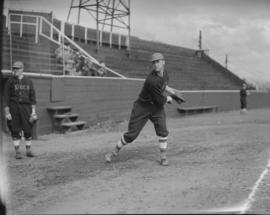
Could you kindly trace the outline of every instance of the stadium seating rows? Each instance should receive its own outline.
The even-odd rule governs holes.
[[[145,78],[151,67],[149,59],[152,53],[157,51],[162,52],[165,56],[167,63],[166,67],[171,77],[171,86],[181,90],[220,89],[238,89],[241,84],[241,80],[221,66],[216,64],[212,59],[206,56],[202,57],[197,57],[194,50],[156,42],[141,40],[135,37],[131,37],[131,51],[129,54],[126,49],[112,48],[104,44],[97,52],[95,44],[86,44],[80,40],[80,34],[84,34],[82,30],[78,30],[77,40],[76,43],[98,60],[105,61],[106,66],[127,77],[136,78]],[[12,54],[12,60],[21,60],[25,62],[26,71],[32,72],[56,74],[62,74],[63,66],[56,62],[54,51],[58,46],[45,38],[39,37],[39,42],[35,45],[33,36],[26,32],[22,37],[12,33],[11,37],[7,34],[7,30],[5,27],[3,41],[3,69],[9,69],[11,64],[11,52]],[[56,20],[55,25],[59,24]],[[9,42],[11,38],[12,43]],[[68,31],[68,27],[65,29]]]

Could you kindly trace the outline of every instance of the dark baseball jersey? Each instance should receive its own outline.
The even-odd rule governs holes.
[[[24,76],[21,80],[15,77],[10,77],[5,86],[4,97],[4,107],[7,106],[9,106],[11,101],[18,103],[33,105],[37,104],[36,103],[36,98],[34,89],[32,81],[28,78]]]
[[[165,89],[168,83],[169,77],[168,78],[168,74],[165,70],[163,76],[163,77],[158,76],[156,71],[152,71],[147,77],[145,81],[142,89],[139,95],[139,96],[138,100],[145,103],[152,103],[159,106],[163,105],[167,102],[167,98],[164,94]]]

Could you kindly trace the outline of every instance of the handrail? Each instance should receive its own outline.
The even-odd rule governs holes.
[[[95,63],[99,65],[99,62],[94,58],[90,55],[72,40],[64,34],[57,28],[51,23],[43,17],[41,16],[39,16],[40,20],[40,25],[41,27],[39,29],[39,34],[52,41],[55,42],[52,37],[48,37],[48,36],[42,33],[42,30],[43,22],[47,23],[50,27],[51,32],[54,32],[51,30],[58,31],[56,32],[60,35],[79,50],[85,55],[89,58]],[[61,45],[60,38],[59,36],[58,43],[60,45]],[[52,33],[49,35],[52,36]]]
[[[61,45],[61,40],[60,38],[67,40],[70,44],[78,49],[84,56],[85,57],[89,58],[92,62],[99,66],[101,66],[101,64],[93,57],[62,32],[57,28],[50,22],[42,16],[36,15],[19,14],[15,13],[10,13],[9,11],[8,22],[9,26],[8,27],[10,32],[12,23],[19,24],[20,24],[20,36],[22,36],[22,25],[24,24],[28,25],[26,24],[32,25],[36,27],[36,31],[35,40],[37,43],[37,34],[38,34],[51,41],[59,45]],[[43,33],[42,31],[43,27],[43,23],[46,23],[50,28],[50,37]],[[34,23],[24,22],[23,19],[24,16],[29,17],[36,17],[36,22]],[[122,78],[126,78],[126,77],[120,74],[105,66],[103,66],[106,70]],[[20,22],[16,21],[11,21],[11,15],[20,16]],[[53,32],[57,32],[58,36],[58,41],[54,40],[53,37]]]

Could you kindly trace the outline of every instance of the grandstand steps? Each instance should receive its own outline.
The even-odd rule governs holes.
[[[41,59],[36,59],[31,55],[25,56],[19,55],[15,54],[17,55],[13,55],[13,61],[15,61],[19,60],[23,62],[24,62],[24,67],[25,67],[24,71],[27,72],[31,72],[38,73],[42,71],[44,72],[41,73],[45,73],[50,74],[53,72],[54,74],[55,72],[58,73],[63,71],[63,65],[48,61],[47,63],[45,59],[44,61]],[[6,69],[10,69],[11,67],[11,63],[9,57],[3,56],[3,68]],[[48,71],[45,72],[45,69],[46,70]]]
[[[93,56],[94,57],[99,60],[104,60],[105,57],[109,56],[126,57],[127,57],[127,51],[122,49],[112,48],[111,48],[107,46],[101,46],[97,53],[96,49],[96,45],[94,44],[88,45],[81,43],[77,42],[78,45]]]
[[[54,52],[55,49],[37,48],[33,47],[32,49],[30,44],[25,45],[21,43],[16,45],[13,43],[11,47],[9,44],[3,44],[2,49],[4,49],[4,52],[7,48],[8,50],[11,49],[15,51],[13,52],[23,52],[25,53],[31,51],[31,53],[38,55],[40,55],[48,57],[55,57]]]
[[[11,50],[13,56],[17,57],[18,56],[25,56],[23,57],[31,56],[33,61],[39,61],[49,63],[49,62],[54,63],[56,63],[57,62],[55,57],[54,55],[50,53],[46,53],[45,50],[42,52],[38,52],[33,50],[29,51],[30,50],[25,50],[18,48],[11,48],[13,49],[5,48],[5,46],[2,50],[9,55]],[[10,56],[8,55],[3,55],[6,56]]]
[[[5,33],[3,39],[2,54],[3,52],[2,60],[4,69],[11,69],[11,60],[15,61],[19,60],[24,62],[25,68],[25,72],[39,73],[54,74],[63,75],[63,65],[58,63],[55,57],[54,52],[57,46],[46,39],[40,38],[37,44],[33,41],[29,40],[29,37],[24,37],[26,36],[21,37],[17,35],[12,34],[12,45],[10,45],[10,35],[8,35],[6,29],[6,35]]]
[[[155,52],[170,53],[178,55],[192,55],[194,54],[194,50],[177,46],[166,44],[159,42],[149,41],[140,39],[135,37],[131,37],[131,45],[132,49],[146,50],[147,51]]]
[[[151,64],[149,64],[149,59],[152,53],[158,51],[163,52],[166,59],[166,69],[169,73],[171,77],[176,77],[172,82],[174,87],[178,89],[201,89],[221,89],[239,89],[239,80],[235,82],[225,72],[215,68],[212,64],[197,56],[196,55],[195,50],[164,44],[136,39],[131,38],[131,44],[132,48],[131,53],[128,57],[126,50],[120,50],[115,48],[101,47],[97,54],[94,45],[91,49],[85,45],[81,45],[81,47],[86,48],[95,58],[104,60],[106,65],[114,70],[127,77],[134,78],[145,78],[151,68]]]
[[[97,52],[95,43],[96,33],[94,29],[88,29],[88,40],[85,44],[84,37],[84,31],[82,27],[76,26],[75,30],[74,41],[87,52],[99,61],[104,61],[107,67],[127,77],[134,78],[145,78],[151,69],[150,57],[153,52],[160,52],[164,54],[166,61],[166,69],[170,76],[170,83],[173,87],[181,90],[202,89],[238,89],[242,81],[236,78],[220,65],[217,65],[210,57],[197,57],[196,50],[177,46],[153,41],[143,40],[133,36],[130,37],[131,48],[130,52],[123,48],[119,49],[117,45],[117,37],[113,36],[114,45],[111,49],[107,43],[109,34],[104,33],[103,43]],[[7,28],[4,28],[4,34],[3,39],[4,43],[3,50],[4,67],[9,68],[11,63],[10,52],[10,36],[12,36],[12,60],[23,60],[26,64],[26,71],[55,74],[62,74],[63,66],[56,63],[54,52],[58,45],[40,36],[37,45],[34,40],[33,32],[29,28],[29,32],[24,31],[22,37],[15,33],[11,35],[7,35]],[[65,33],[71,39],[71,25],[65,22]],[[54,20],[56,25],[60,28],[60,22]]]
[[[35,37],[31,34],[23,34],[22,37],[17,33],[8,34],[8,32],[7,28],[4,28],[3,32],[3,36],[2,39],[3,43],[9,43],[10,39],[11,39],[13,44],[24,44],[28,45],[28,49],[30,44],[31,46],[31,48],[43,48],[41,49],[48,48],[55,48],[59,45],[53,43],[47,39],[43,37],[42,36],[38,37],[38,43],[35,43]]]
[[[28,50],[32,50],[39,51],[41,52],[45,50],[48,51],[53,51],[59,46],[49,41],[45,41],[48,39],[42,38],[41,40],[41,36],[37,44],[35,41],[28,40],[28,38],[21,37],[16,35],[12,34],[12,40],[11,46],[14,48],[19,48]],[[10,47],[10,40],[9,36],[5,35],[3,38],[3,46],[6,47]]]
[[[171,82],[173,86],[178,89],[192,89],[197,88],[190,86],[193,84],[201,89],[216,89],[216,86],[211,88],[211,84],[204,84],[205,77],[208,77],[208,80],[213,83],[226,82],[226,84],[222,84],[218,86],[225,86],[222,88],[227,89],[227,88],[231,89],[233,87],[227,87],[226,85],[231,85],[231,80],[221,79],[214,69],[213,70],[212,66],[204,62],[200,59],[194,55],[192,57],[191,55],[187,57],[177,56],[173,56],[173,58],[168,58],[166,68],[169,72],[172,81]],[[128,77],[137,78],[145,78],[151,69],[151,64],[149,64],[149,56],[151,56],[151,52],[143,51],[144,55],[139,57],[139,52],[133,53],[129,58],[125,56],[107,56],[105,59],[106,65],[107,65],[115,70]],[[166,53],[164,57],[167,57]],[[220,75],[223,76],[222,72]],[[191,82],[192,84],[187,84]]]
[[[149,53],[158,52],[166,53],[167,56],[172,56],[193,57],[195,54],[195,50],[191,51],[187,52],[189,53],[183,52],[178,50],[177,52],[173,52],[171,49],[167,49],[163,50],[156,47],[157,48],[153,47],[152,49],[147,49],[143,46],[140,48],[136,47],[132,47],[131,54],[134,55],[139,54],[139,56],[143,55],[144,54],[149,60]],[[147,56],[148,54],[148,58]]]

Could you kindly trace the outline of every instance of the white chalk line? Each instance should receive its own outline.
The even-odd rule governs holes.
[[[270,160],[269,158],[268,163],[265,169],[262,173],[259,178],[256,182],[253,188],[252,187],[252,192],[250,193],[242,211],[240,211],[240,214],[244,214],[249,208],[250,210],[250,208],[252,204],[255,199],[256,198],[254,198],[257,191],[261,183],[265,176],[268,172],[270,168]]]
[[[256,182],[252,189],[252,190],[247,199],[244,203],[241,203],[238,205],[228,207],[220,208],[213,209],[200,211],[200,212],[224,213],[231,213],[242,214],[246,213],[249,208],[250,210],[250,208],[252,204],[255,199],[255,195],[262,181],[267,174],[270,168],[270,158],[266,167],[262,173],[261,174],[259,178]]]

